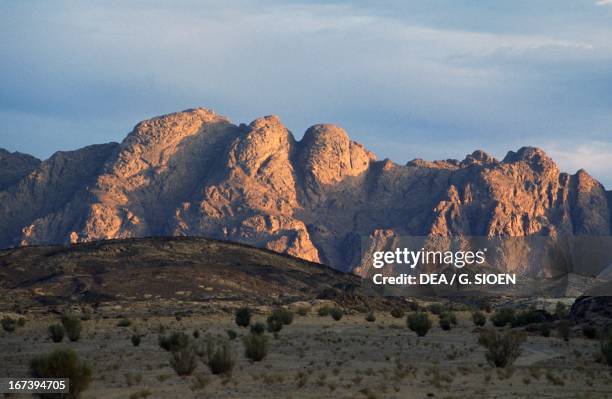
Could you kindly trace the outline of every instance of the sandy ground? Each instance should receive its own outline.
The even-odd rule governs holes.
[[[245,359],[241,337],[248,332],[235,326],[232,314],[187,317],[178,321],[171,317],[132,318],[130,327],[118,327],[116,318],[85,321],[81,341],[53,344],[47,336],[47,326],[58,319],[50,318],[28,319],[26,325],[13,333],[0,332],[0,377],[19,377],[27,375],[29,359],[62,346],[70,346],[94,367],[94,380],[82,398],[345,398],[466,398],[612,398],[612,368],[594,360],[600,346],[597,341],[575,338],[566,343],[555,337],[529,336],[514,366],[508,369],[495,369],[486,363],[483,348],[477,344],[477,335],[467,313],[459,313],[459,325],[451,331],[442,331],[434,319],[434,327],[426,337],[418,338],[406,327],[405,318],[397,319],[378,312],[376,322],[366,322],[362,314],[346,316],[340,321],[314,315],[296,316],[293,323],[282,330],[278,339],[272,339],[268,357],[261,362],[252,363]],[[232,343],[237,363],[231,377],[213,376],[201,361],[191,377],[178,377],[169,364],[169,354],[158,346],[159,326],[165,326],[166,331],[184,331],[190,334],[196,329],[203,333],[226,335],[226,329],[233,329],[240,334]],[[130,338],[134,330],[146,334],[137,348],[132,345]],[[262,315],[254,319],[264,321],[266,316]]]

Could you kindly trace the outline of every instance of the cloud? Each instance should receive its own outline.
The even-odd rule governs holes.
[[[604,141],[582,141],[578,143],[569,141],[563,142],[554,142],[544,143],[542,147],[557,163],[561,170],[574,174],[578,169],[584,169],[590,174],[601,182],[608,189],[612,188],[612,177],[609,172],[612,170],[612,143]]]
[[[599,6],[611,6],[612,4],[612,0],[599,0],[595,3]]]

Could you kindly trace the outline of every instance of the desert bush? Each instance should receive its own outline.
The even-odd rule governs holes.
[[[447,318],[440,318],[439,320],[439,324],[442,330],[448,331],[451,330],[452,326],[452,325],[451,321]]]
[[[448,319],[453,326],[457,325],[457,319],[455,313],[451,311],[448,311],[441,313],[439,317],[444,319]]]
[[[79,316],[66,314],[61,317],[61,322],[64,328],[65,328],[66,334],[70,340],[74,342],[79,340],[82,327],[81,321]]]
[[[331,308],[329,313],[331,316],[335,321],[339,321],[343,317],[344,313],[342,309],[338,307]]]
[[[9,332],[14,332],[17,326],[17,320],[7,316],[1,319],[0,323],[1,323],[4,330],[4,331]]]
[[[319,308],[317,312],[319,316],[324,317],[329,316],[332,308],[328,306],[323,306]]]
[[[564,340],[564,341],[568,342],[570,338],[570,324],[568,320],[562,320],[557,323],[557,328],[558,336]]]
[[[213,340],[210,337],[207,341],[206,360],[207,365],[212,374],[218,375],[219,374],[230,374],[235,364],[235,360],[228,341],[223,340],[219,342]]]
[[[246,307],[241,307],[236,310],[235,315],[235,323],[240,327],[245,327],[249,326],[251,320],[252,314],[250,308]]]
[[[569,313],[569,311],[568,306],[561,302],[557,302],[555,308],[555,315],[559,318],[561,319],[566,317]]]
[[[64,327],[60,324],[53,324],[48,327],[48,329],[49,335],[53,342],[58,343],[62,341],[64,337],[65,333]]]
[[[292,311],[288,309],[282,308],[278,308],[273,310],[271,316],[281,321],[283,325],[289,325],[292,323],[294,315]]]
[[[419,310],[419,304],[415,301],[410,301],[408,304],[408,306],[409,310],[415,312]]]
[[[245,350],[245,356],[249,359],[255,362],[263,360],[266,356],[268,351],[268,338],[264,335],[249,334],[248,336],[244,337],[243,342]]]
[[[396,318],[400,318],[404,317],[405,313],[403,309],[399,307],[396,307],[392,308],[390,313],[392,317]]]
[[[273,333],[277,333],[281,331],[283,327],[283,321],[278,318],[272,315],[267,318],[266,323],[267,321],[267,328],[268,332]]]
[[[472,313],[472,320],[475,326],[483,327],[486,323],[486,319],[487,320],[486,316],[483,312],[479,311],[477,311]]]
[[[435,315],[440,315],[445,310],[443,305],[439,303],[435,303],[428,306],[428,308],[429,312]]]
[[[506,308],[498,309],[494,312],[494,314],[489,318],[495,327],[503,327],[508,324],[512,324],[515,316],[515,312],[514,309]]]
[[[296,309],[296,313],[301,316],[305,316],[308,315],[309,311],[309,308],[302,306],[303,307],[299,307]]]
[[[582,332],[585,337],[589,339],[594,339],[598,336],[598,332],[595,326],[591,325],[584,325],[582,328]]]
[[[131,341],[132,345],[136,347],[140,345],[141,341],[141,336],[137,334],[133,334],[131,337]]]
[[[197,329],[195,329],[192,333],[192,335],[194,339],[198,339],[200,336],[200,331]]]
[[[188,345],[177,350],[171,352],[170,359],[170,364],[171,366],[179,376],[184,376],[191,375],[197,366],[197,356],[195,352],[194,348],[190,343]]]
[[[606,339],[602,340],[600,347],[600,349],[604,359],[609,366],[612,366],[612,334],[608,334]]]
[[[23,317],[19,317],[17,321],[17,326],[20,327],[24,327],[26,323],[26,319]]]
[[[500,332],[494,329],[486,329],[481,332],[478,343],[486,348],[486,352],[485,356],[487,361],[496,367],[503,368],[512,365],[521,352],[520,348],[526,337],[521,333],[513,331]]]
[[[407,320],[407,324],[410,330],[414,331],[417,335],[417,336],[421,337],[425,336],[431,327],[432,323],[427,313],[425,312],[416,312],[408,315]]]
[[[253,335],[254,334],[260,335],[264,333],[266,329],[266,327],[263,323],[259,322],[254,323],[256,324],[251,325],[250,331]]]
[[[89,386],[92,378],[92,370],[89,365],[79,360],[78,356],[72,349],[57,349],[50,353],[35,357],[30,363],[30,371],[33,378],[68,378],[70,382],[70,393],[61,397],[74,398],[78,398],[83,391]]]
[[[131,321],[129,319],[125,318],[124,318],[120,320],[119,320],[117,324],[118,327],[129,327],[131,325]]]
[[[539,324],[539,330],[540,334],[544,337],[548,337],[550,336],[551,328],[550,323],[546,322]]]
[[[229,328],[226,332],[230,340],[233,340],[237,338],[237,334],[234,330],[230,329]]]
[[[175,332],[167,336],[159,335],[158,343],[160,347],[167,351],[172,352],[177,352],[186,347],[190,345],[190,337],[186,334],[182,332]]]
[[[546,317],[545,317],[543,312],[538,310],[532,309],[517,311],[511,321],[512,327],[521,327],[526,326],[532,324],[538,324],[546,321]]]
[[[375,322],[376,320],[376,318],[373,312],[371,312],[366,315],[365,320],[369,322]]]

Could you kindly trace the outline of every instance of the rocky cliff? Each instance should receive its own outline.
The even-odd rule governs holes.
[[[42,162],[28,156],[0,151],[0,247],[37,244],[88,242],[103,239],[166,235],[210,237],[247,243],[347,270],[357,266],[361,237],[391,237],[397,235],[607,235],[611,233],[610,193],[584,171],[571,175],[560,172],[555,162],[539,149],[525,146],[500,161],[479,150],[463,159],[429,162],[416,159],[402,166],[387,160],[380,161],[360,144],[352,141],[341,127],[315,124],[298,142],[274,115],[260,118],[247,125],[234,125],[226,118],[206,109],[194,109],[146,120],[138,124],[122,143],[103,144],[56,154]]]

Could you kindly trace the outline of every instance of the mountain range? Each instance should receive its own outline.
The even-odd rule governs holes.
[[[428,161],[417,159],[403,165],[379,159],[362,145],[354,141],[337,125],[321,124],[310,127],[299,142],[275,115],[260,118],[247,125],[238,125],[208,109],[201,108],[160,116],[139,123],[121,143],[97,144],[73,151],[60,151],[43,161],[31,156],[0,149],[0,248],[39,244],[60,244],[150,236],[201,236],[245,243],[328,265],[347,272],[359,266],[361,238],[368,237],[383,240],[400,235],[545,236],[611,235],[612,193],[582,169],[573,175],[562,173],[554,161],[538,148],[524,147],[498,160],[482,151],[475,151],[463,160]]]

